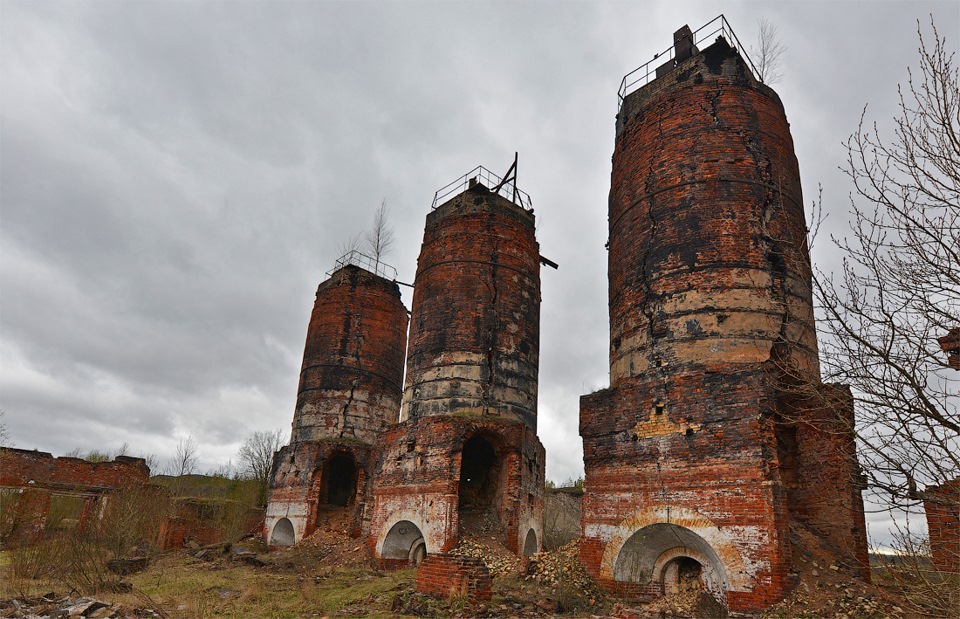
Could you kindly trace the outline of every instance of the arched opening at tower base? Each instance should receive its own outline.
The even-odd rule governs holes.
[[[725,568],[717,553],[704,538],[687,528],[667,523],[655,523],[642,528],[634,533],[624,544],[617,557],[614,570],[614,577],[617,582],[632,583],[645,587],[648,592],[659,595],[694,589],[706,590],[721,600],[725,599],[729,584]]]
[[[269,542],[269,546],[282,547],[292,546],[295,542],[295,532],[291,521],[287,518],[281,518],[274,526],[270,536]]]
[[[381,558],[398,564],[406,562],[414,566],[418,565],[427,555],[427,549],[422,532],[413,522],[402,520],[393,525],[384,539],[381,554]]]
[[[525,540],[523,547],[523,556],[532,556],[538,553],[538,542],[536,534],[534,530],[530,529],[527,534]]]
[[[357,469],[354,459],[350,454],[338,453],[324,463],[321,482],[321,503],[329,506],[338,507],[348,506],[354,502],[357,486]]]
[[[459,487],[459,507],[461,511],[491,511],[499,491],[499,465],[494,447],[488,439],[482,436],[474,436],[464,443],[462,454]]]

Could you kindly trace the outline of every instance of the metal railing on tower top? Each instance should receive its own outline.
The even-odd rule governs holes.
[[[625,97],[651,82],[657,74],[657,69],[674,59],[676,43],[662,52],[655,54],[651,60],[624,76],[618,91],[618,113]],[[747,55],[743,46],[725,18],[723,13],[697,30],[693,32],[693,45],[697,46],[715,36],[724,37],[731,46],[738,50],[741,57],[746,61],[754,75],[758,75],[756,67]]]
[[[368,271],[388,280],[395,281],[397,276],[397,272],[395,268],[387,264],[376,258],[371,257],[356,250],[351,250],[336,260],[334,267],[326,273],[327,278],[333,274],[333,273],[347,265],[353,265]]]
[[[528,194],[516,187],[515,181],[509,179],[505,183],[501,177],[481,166],[477,167],[450,183],[435,192],[435,196],[431,208],[435,209],[449,198],[465,191],[475,182],[483,185],[487,188],[492,190],[496,189],[498,194],[525,209],[532,210],[532,200]]]

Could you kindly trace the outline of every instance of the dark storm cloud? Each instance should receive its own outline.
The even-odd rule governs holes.
[[[335,260],[340,241],[364,230],[382,198],[390,207],[398,238],[389,259],[403,281],[412,282],[426,215],[435,190],[481,163],[501,174],[520,151],[520,186],[534,197],[541,252],[561,265],[543,272],[539,433],[548,451],[548,477],[561,480],[581,474],[578,397],[607,384],[606,211],[617,87],[623,75],[668,46],[673,31],[686,22],[695,28],[716,16],[716,3],[166,2],[5,2],[0,5],[0,69],[3,83],[0,133],[2,406],[17,446],[53,451],[113,449],[128,441],[135,451],[171,455],[179,437],[195,435],[205,469],[234,457],[240,440],[252,430],[288,426],[292,416],[302,344],[315,289]],[[880,121],[893,114],[897,86],[916,57],[915,20],[933,12],[953,47],[959,37],[957,3],[779,3],[726,3],[722,8],[745,44],[754,37],[756,16],[766,15],[778,25],[787,50],[784,82],[777,86],[790,118],[808,202],[822,182],[833,229],[842,229],[849,188],[836,168],[843,160],[842,139],[854,129],[865,102]],[[814,252],[821,263],[836,259],[822,240]]]

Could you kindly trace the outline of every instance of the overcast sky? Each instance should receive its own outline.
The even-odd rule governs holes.
[[[389,261],[402,281],[412,283],[424,225],[435,190],[480,164],[502,175],[519,150],[519,186],[534,199],[542,254],[560,264],[560,270],[543,269],[539,433],[547,448],[547,477],[559,481],[582,474],[582,445],[577,433],[579,395],[607,386],[606,215],[618,88],[622,76],[671,45],[673,32],[686,23],[695,29],[723,12],[745,46],[755,41],[758,16],[774,22],[787,49],[779,92],[790,120],[808,204],[822,183],[830,231],[843,234],[850,186],[838,168],[844,159],[842,140],[854,131],[865,103],[869,119],[888,127],[909,65],[917,66],[917,19],[926,31],[931,13],[951,50],[960,38],[959,2],[259,2],[64,2],[0,0],[0,364],[0,403],[15,446],[63,454],[73,449],[111,451],[128,442],[134,454],[156,454],[162,464],[189,434],[199,441],[202,471],[234,459],[242,439],[254,430],[290,429],[303,344],[315,290],[337,258],[339,243],[365,229],[382,199],[388,202],[397,235]],[[827,270],[837,257],[820,238],[813,259]]]

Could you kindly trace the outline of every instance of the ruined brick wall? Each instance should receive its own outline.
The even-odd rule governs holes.
[[[945,572],[960,573],[960,478],[956,478],[936,487],[926,489],[927,498],[924,503],[933,563],[936,569]]]
[[[289,542],[299,541],[313,533],[319,522],[331,512],[347,510],[347,527],[351,536],[360,537],[370,524],[366,521],[370,487],[369,482],[375,464],[374,447],[363,443],[331,439],[323,441],[308,441],[285,446],[275,455],[271,475],[271,488],[264,525],[265,538],[270,545],[276,547],[290,544],[276,542],[273,533],[282,520],[291,526],[295,538]],[[331,477],[338,472],[332,470],[333,463],[340,461],[352,463],[354,469],[345,473],[353,478],[344,480],[352,483],[350,495],[331,501]]]
[[[464,446],[474,437],[480,437],[494,448],[495,454],[490,490],[490,513],[502,528],[504,545],[521,555],[529,538],[533,535],[534,553],[542,546],[543,498],[545,451],[532,429],[518,422],[507,422],[493,418],[470,418],[447,416],[433,416],[396,425],[384,435],[373,480],[373,508],[368,542],[376,557],[385,565],[406,564],[416,546],[422,543],[427,554],[446,552],[456,547],[459,540]],[[397,536],[397,526],[410,530]]]
[[[863,513],[851,443],[826,431],[834,411],[785,407],[784,384],[791,381],[805,393],[828,390],[820,384],[806,236],[798,167],[783,107],[775,92],[755,79],[741,57],[722,38],[624,99],[618,119],[609,204],[610,388],[581,398],[581,425],[585,463],[581,558],[587,571],[610,592],[634,596],[660,595],[669,588],[672,561],[693,559],[700,567],[704,586],[735,610],[759,609],[778,601],[788,590],[791,556],[789,529],[792,517],[823,530],[851,566],[866,552]],[[791,477],[785,485],[784,457],[792,459]],[[819,433],[803,424],[817,419]],[[791,514],[790,506],[802,504],[805,511]],[[824,478],[838,481],[824,489]]]
[[[651,576],[658,587],[654,563],[642,564],[635,575],[629,567],[638,549],[631,550],[631,540],[648,528],[664,524],[688,530],[707,543],[713,555],[705,550],[693,558],[718,574],[712,583],[715,593],[735,608],[757,608],[775,602],[786,589],[790,556],[786,502],[779,485],[772,483],[769,463],[775,459],[776,448],[769,411],[774,407],[761,379],[754,372],[736,371],[687,374],[665,383],[659,376],[623,381],[619,387],[581,397],[581,434],[584,440],[585,476],[582,523],[581,558],[587,571],[607,590],[623,595],[659,594],[661,590],[644,586]],[[678,542],[658,539],[650,545],[655,559],[674,547]]]
[[[519,420],[535,429],[536,423],[540,304],[539,247],[535,237],[534,214],[489,191],[479,184],[435,209],[428,216],[417,270],[413,299],[402,420],[462,411]]]
[[[458,596],[465,596],[474,600],[490,600],[492,596],[492,577],[481,559],[447,554],[438,554],[427,557],[420,565],[417,572],[416,591],[443,599],[447,599]]]
[[[353,265],[346,265],[319,285],[307,333],[291,439],[292,443],[325,438],[349,438],[371,443],[388,425],[397,421],[401,400],[407,321],[407,316],[397,284]]]
[[[861,492],[866,484],[856,458],[853,399],[848,386],[828,384],[812,384],[792,392],[788,390],[778,394],[775,434],[777,442],[777,472],[786,495],[791,519],[805,524],[815,531],[821,539],[835,549],[837,560],[868,581],[870,574],[864,507]]]
[[[0,448],[0,490],[3,494],[3,508],[0,525],[0,546],[31,542],[47,528],[52,502],[56,502],[59,496],[79,500],[80,509],[69,517],[81,523],[96,516],[99,499],[106,494],[137,485],[147,485],[149,478],[149,469],[143,459],[124,456],[119,456],[109,462],[89,462],[80,458],[64,457],[54,458],[50,453],[9,448]]]

